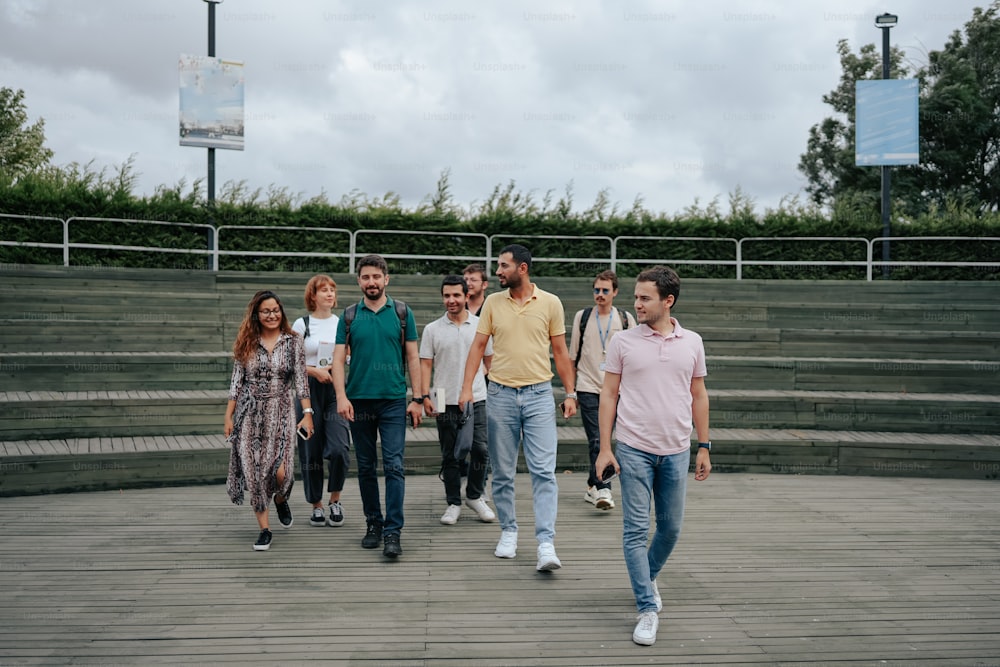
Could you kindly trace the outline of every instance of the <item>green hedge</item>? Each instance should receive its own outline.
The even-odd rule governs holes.
[[[266,229],[222,229],[222,247],[227,250],[324,253],[321,257],[222,256],[220,269],[347,273],[348,259],[328,255],[349,252],[347,234],[282,229],[278,227],[331,228],[349,230],[395,230],[398,234],[359,234],[357,252],[386,254],[395,273],[434,275],[459,271],[474,258],[485,257],[484,239],[459,235],[455,232],[503,236],[501,244],[522,239],[538,260],[532,273],[542,276],[589,276],[609,266],[608,241],[583,237],[638,236],[619,243],[619,274],[634,275],[650,262],[674,261],[686,277],[733,278],[735,267],[684,263],[709,260],[735,261],[733,238],[815,236],[878,238],[883,232],[877,215],[845,206],[826,213],[794,201],[760,214],[741,192],[730,197],[729,212],[721,212],[717,201],[673,215],[651,213],[638,203],[625,213],[609,207],[605,194],[590,209],[574,214],[570,192],[554,204],[548,194],[542,203],[514,191],[513,184],[497,189],[481,206],[465,211],[450,202],[445,175],[434,198],[413,210],[403,209],[391,194],[377,201],[355,193],[335,204],[320,198],[297,204],[283,190],[270,191],[262,202],[260,192],[247,193],[240,183],[211,208],[200,199],[197,185],[187,194],[182,184],[143,198],[131,195],[133,180],[127,164],[115,175],[95,174],[85,166],[74,173],[59,170],[27,176],[13,184],[0,185],[0,213],[67,218],[80,217],[181,222],[215,226],[260,226]],[[864,267],[826,267],[821,261],[865,261],[865,245],[837,240],[805,243],[792,240],[746,243],[743,247],[744,260],[795,260],[811,262],[805,266],[745,266],[744,278],[812,279],[825,278],[864,279]],[[70,224],[70,242],[143,246],[166,249],[209,248],[209,235],[204,228],[78,219]],[[916,220],[894,220],[892,234],[898,236],[1000,236],[1000,216],[957,208],[932,212]],[[906,262],[931,261],[1000,262],[1000,242],[929,241],[892,244],[892,260]],[[73,249],[70,261],[75,265],[169,268],[208,268],[210,259],[200,254]],[[62,243],[62,225],[36,218],[0,218],[0,241]],[[1000,274],[998,267],[903,267],[892,270],[892,279],[997,280]],[[58,249],[0,246],[0,264],[62,264],[62,252]],[[451,259],[402,259],[391,255],[436,255]],[[530,238],[537,235],[572,236],[567,240]],[[571,262],[549,263],[544,258],[574,258]],[[688,241],[684,237],[705,237],[719,241]],[[433,235],[411,233],[432,230]]]

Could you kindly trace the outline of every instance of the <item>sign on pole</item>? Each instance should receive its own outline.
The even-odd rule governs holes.
[[[888,79],[856,81],[856,166],[908,165],[919,164],[918,81],[914,79]]]
[[[180,145],[185,146],[239,150],[244,150],[244,83],[243,62],[203,56],[181,55],[179,63],[180,81]]]

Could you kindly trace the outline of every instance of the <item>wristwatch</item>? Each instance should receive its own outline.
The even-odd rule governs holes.
[[[314,409],[310,407],[309,408],[305,408],[302,410],[303,414],[314,414]]]
[[[710,441],[706,442],[698,442],[697,445],[698,449],[703,448],[707,450],[711,450],[712,442]]]
[[[423,402],[426,397],[424,396],[414,396],[411,398],[411,402],[419,404]]]
[[[565,394],[565,398],[576,400],[578,400],[577,394],[574,392],[569,392]]]

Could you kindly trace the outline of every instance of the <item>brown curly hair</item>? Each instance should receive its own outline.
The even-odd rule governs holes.
[[[247,307],[233,348],[233,356],[235,360],[246,363],[254,353],[260,338],[263,327],[257,315],[260,304],[265,300],[272,299],[276,301],[281,312],[280,332],[289,334],[298,335],[292,330],[280,298],[271,290],[261,290],[254,294]]]

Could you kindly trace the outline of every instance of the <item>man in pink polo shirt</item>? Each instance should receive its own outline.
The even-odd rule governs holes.
[[[704,379],[707,373],[702,337],[684,328],[669,314],[679,295],[680,279],[671,268],[658,266],[642,271],[637,278],[634,305],[639,326],[616,335],[609,341],[600,404],[600,450],[594,466],[605,478],[613,472],[620,475],[624,554],[639,614],[632,641],[642,645],[654,645],[662,602],[655,581],[676,543],[681,530],[693,424],[698,440],[694,480],[706,480],[710,474],[709,401]],[[649,541],[651,499],[655,499],[657,520],[653,539]],[[610,445],[614,428],[617,443],[614,454]]]

